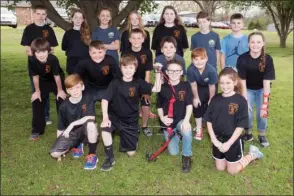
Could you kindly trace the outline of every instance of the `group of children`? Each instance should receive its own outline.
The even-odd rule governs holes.
[[[153,32],[151,48],[155,51],[156,57],[154,62],[150,48],[150,33],[144,29],[141,17],[138,12],[131,12],[128,17],[128,25],[121,37],[118,30],[111,26],[111,12],[107,7],[98,12],[99,26],[91,33],[82,12],[76,9],[72,14],[73,28],[65,32],[62,41],[62,49],[67,54],[66,70],[68,74],[66,78],[57,58],[53,53],[58,44],[53,29],[45,24],[46,8],[37,5],[34,9],[34,23],[27,26],[24,31],[21,43],[25,48],[28,59],[28,68],[33,93],[31,98],[33,113],[31,140],[38,140],[45,130],[45,126],[52,123],[49,117],[49,92],[55,93],[58,118],[57,138],[50,151],[51,156],[58,159],[71,149],[73,157],[79,158],[84,154],[83,145],[87,142],[89,149],[84,169],[95,169],[98,161],[96,153],[98,133],[98,127],[100,127],[106,157],[101,167],[101,171],[110,171],[115,163],[112,133],[119,129],[120,139],[120,151],[132,157],[138,148],[138,135],[140,131],[138,120],[142,116],[142,132],[149,137],[154,133],[148,128],[148,118],[158,116],[150,112],[150,97],[152,92],[157,94],[156,106],[159,120],[166,140],[169,134],[168,129],[177,133],[168,145],[168,153],[176,156],[179,152],[179,142],[182,141],[182,172],[190,172],[192,163],[192,127],[190,121],[192,113],[195,119],[195,140],[203,140],[203,122],[207,123],[207,128],[212,144],[212,154],[218,170],[226,170],[231,174],[238,173],[253,160],[262,158],[262,154],[257,147],[250,145],[249,155],[243,156],[243,140],[252,142],[253,109],[256,104],[258,135],[261,146],[266,147],[270,144],[265,135],[267,124],[271,80],[275,79],[273,60],[264,50],[264,35],[260,32],[253,32],[247,37],[242,32],[244,25],[242,14],[233,14],[230,18],[232,33],[220,40],[219,35],[210,29],[211,20],[206,12],[201,12],[196,16],[200,31],[191,37],[191,62],[186,71],[186,64],[183,55],[188,46],[186,31],[174,7],[166,6],[163,11],[158,25]],[[97,128],[95,105],[96,101],[101,102],[102,120]],[[155,83],[151,84],[151,73],[155,70]],[[219,64],[221,69],[219,76],[217,70]],[[221,93],[217,94],[219,84]],[[122,55],[119,59],[118,49]],[[245,128],[245,134],[241,134]]]

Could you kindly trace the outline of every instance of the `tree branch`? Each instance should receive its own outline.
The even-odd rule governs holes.
[[[96,9],[96,5],[97,1],[87,0],[81,0],[80,3],[80,7],[83,12],[84,13],[87,20],[87,22],[92,32],[98,25],[97,20]]]
[[[203,4],[199,1],[197,0],[193,0],[197,5],[198,3],[198,7],[199,6],[201,10],[204,10]]]

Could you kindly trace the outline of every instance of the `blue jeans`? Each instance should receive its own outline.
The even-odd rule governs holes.
[[[182,137],[182,155],[185,156],[192,156],[192,130],[191,130],[184,132],[182,131],[181,126],[181,125],[183,121],[180,121],[177,125],[175,129],[173,130],[174,132],[178,131],[181,133]],[[179,143],[180,139],[178,135],[176,134],[172,139],[168,146],[168,151],[170,155],[177,155],[179,152]],[[167,131],[164,131],[164,134],[166,141],[168,137],[168,135]]]
[[[50,108],[50,101],[48,96],[48,99],[44,100],[45,101],[44,110],[45,108],[44,112],[45,118],[46,121],[50,119],[50,114],[49,116]],[[33,94],[35,91],[33,80],[33,77],[32,76],[28,76],[30,77],[30,80],[32,91]]]
[[[247,89],[248,103],[252,109],[252,111],[249,111],[249,127],[247,128],[251,129],[253,127],[254,115],[253,108],[254,110],[254,106],[256,103],[256,113],[257,125],[258,131],[262,132],[266,131],[267,123],[267,118],[264,118],[260,117],[260,113],[261,107],[263,103],[263,89],[255,90]]]

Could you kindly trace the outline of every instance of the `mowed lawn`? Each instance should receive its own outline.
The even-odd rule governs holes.
[[[156,162],[148,163],[145,158],[145,153],[156,150],[163,141],[162,136],[155,134],[151,139],[140,134],[138,152],[135,157],[129,158],[125,154],[118,152],[119,136],[116,136],[114,145],[116,164],[111,172],[101,172],[100,168],[104,158],[104,152],[101,137],[99,136],[98,154],[99,162],[96,170],[90,171],[83,170],[84,158],[78,159],[72,159],[70,152],[62,162],[58,162],[50,157],[48,152],[56,137],[57,118],[53,95],[51,95],[51,116],[53,124],[46,127],[46,131],[39,141],[33,142],[28,140],[31,132],[31,124],[32,112],[30,100],[31,91],[27,69],[27,58],[20,42],[24,26],[14,29],[6,27],[1,27],[1,195],[43,195],[47,194],[76,195],[121,194],[125,195],[138,194],[160,194],[189,195],[226,194],[251,195],[262,194],[277,195],[284,194],[288,195],[293,194],[293,49],[293,34],[289,35],[287,42],[288,48],[284,49],[279,48],[279,39],[276,33],[265,32],[266,40],[266,51],[273,57],[276,71],[276,79],[273,83],[271,91],[268,136],[270,147],[261,149],[265,156],[262,160],[252,163],[241,173],[233,177],[224,172],[217,172],[211,154],[211,145],[206,129],[204,140],[200,142],[193,141],[193,163],[191,172],[185,174],[181,172],[181,154],[175,157],[169,156],[166,152],[161,154]],[[54,51],[65,71],[65,56],[59,45]],[[96,104],[96,108],[98,123],[101,124],[101,111],[100,104]],[[60,28],[55,28],[60,44],[64,31]],[[216,30],[222,37],[230,32],[230,30]],[[190,62],[190,51],[186,50],[185,57],[188,66]],[[191,35],[200,29],[188,29],[189,42]],[[258,146],[256,127],[254,131],[255,139],[252,143]],[[245,143],[245,152],[247,153],[249,144]],[[158,125],[156,120],[150,123],[150,125]],[[156,112],[153,101],[152,111]],[[194,120],[190,120],[194,126]],[[88,152],[87,146],[84,152]],[[154,128],[155,133],[158,128]]]

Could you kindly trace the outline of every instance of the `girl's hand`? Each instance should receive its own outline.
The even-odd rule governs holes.
[[[268,109],[267,104],[263,104],[261,107],[260,116],[262,118],[267,118],[268,114]]]
[[[166,116],[165,116],[160,120],[167,126],[169,126],[173,123],[173,119],[172,118],[168,118],[167,114]]]
[[[223,143],[221,147],[218,149],[223,153],[224,153],[228,151],[230,149],[231,145],[227,142]]]
[[[41,101],[39,102],[42,102],[41,98],[40,91],[36,91],[32,94],[31,101],[32,102],[33,102],[38,99]]]

